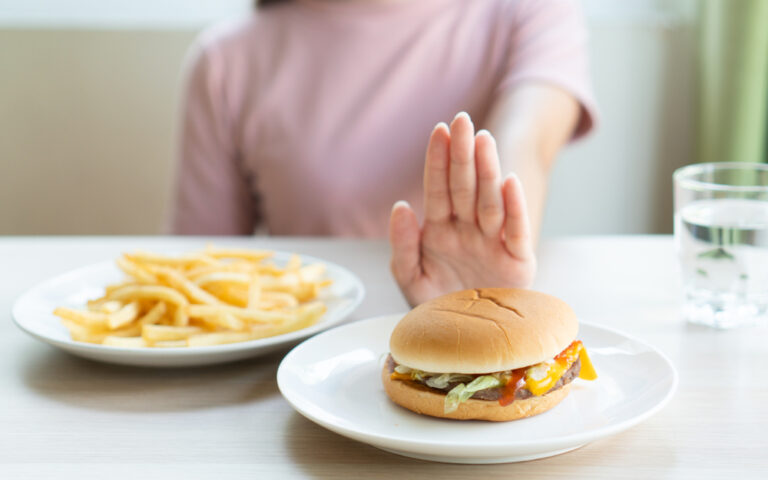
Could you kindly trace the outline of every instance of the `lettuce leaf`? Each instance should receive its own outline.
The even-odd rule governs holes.
[[[444,413],[448,414],[456,410],[460,404],[466,401],[474,395],[478,391],[490,388],[494,388],[502,386],[502,381],[494,375],[485,375],[476,378],[467,385],[462,383],[453,388],[446,396],[444,407]]]
[[[425,382],[429,386],[433,388],[442,389],[446,388],[449,384],[459,382],[464,382],[472,380],[472,376],[467,374],[445,373],[442,374],[427,372],[401,365],[396,365],[394,369],[396,372],[401,374],[410,375],[412,379]]]
[[[425,372],[402,365],[398,365],[393,369],[398,373],[403,374],[410,375],[412,379],[423,381],[424,376]]]
[[[460,382],[464,382],[472,379],[471,375],[464,374],[460,374],[444,373],[427,378],[425,382],[427,385],[433,388],[442,389],[446,388],[450,383]]]

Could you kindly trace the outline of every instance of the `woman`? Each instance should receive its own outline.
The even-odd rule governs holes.
[[[572,0],[272,0],[242,24],[205,33],[195,52],[187,92],[174,222],[177,234],[249,234],[262,227],[272,234],[382,236],[389,222],[393,273],[410,304],[416,304],[442,293],[466,287],[530,285],[534,274],[533,234],[540,224],[549,170],[561,145],[591,129],[593,104],[588,80],[584,23]],[[485,129],[477,134],[471,118]]]

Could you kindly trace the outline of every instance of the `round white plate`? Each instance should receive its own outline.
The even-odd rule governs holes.
[[[550,456],[569,451],[593,441],[622,431],[642,421],[663,407],[671,397],[677,385],[677,374],[669,360],[654,348],[620,333],[593,325],[581,323],[579,337],[584,343],[599,375],[595,382],[576,380],[568,397],[552,410],[534,417],[505,423],[447,420],[418,415],[391,402],[381,386],[380,373],[388,348],[390,333],[402,315],[375,318],[338,327],[308,340],[295,348],[283,359],[277,374],[278,385],[282,394],[297,411],[314,422],[339,434],[397,454],[426,460],[456,463],[497,463],[521,461]]]
[[[24,331],[35,338],[82,357],[110,363],[140,366],[167,367],[183,367],[216,364],[262,355],[295,343],[318,332],[337,324],[348,316],[360,303],[364,296],[364,288],[358,277],[345,268],[324,260],[302,255],[302,261],[308,263],[323,262],[327,267],[326,276],[333,281],[331,286],[324,290],[320,298],[329,307],[318,323],[308,328],[273,337],[243,342],[215,346],[161,349],[112,347],[73,341],[68,331],[52,313],[57,306],[82,308],[89,299],[97,298],[103,295],[105,285],[123,280],[124,274],[110,261],[78,269],[50,279],[34,287],[22,295],[15,303],[12,312],[15,323]],[[275,252],[273,259],[279,264],[285,263],[292,254],[284,252]]]

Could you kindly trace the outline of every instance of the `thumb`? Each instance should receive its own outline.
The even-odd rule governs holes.
[[[402,287],[409,284],[421,274],[420,258],[420,231],[417,217],[408,203],[402,200],[395,203],[392,209],[389,227],[389,238],[392,250],[391,269],[397,283]]]

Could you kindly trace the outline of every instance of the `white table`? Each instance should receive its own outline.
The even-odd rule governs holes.
[[[671,237],[580,237],[545,242],[540,251],[540,270],[536,287],[567,300],[583,319],[621,329],[656,346],[670,357],[680,371],[680,387],[672,402],[653,418],[623,433],[556,457],[517,464],[472,466],[430,463],[395,456],[324,430],[295,413],[279,394],[274,376],[282,354],[222,366],[181,370],[156,370],[111,366],[74,358],[27,337],[12,324],[9,312],[14,299],[27,288],[48,277],[82,265],[116,257],[122,250],[163,248],[164,239],[140,237],[102,238],[0,238],[0,446],[0,479],[33,478],[135,478],[419,478],[440,479],[497,478],[768,478],[768,327],[722,332],[686,325],[678,316],[679,287]],[[400,311],[407,308],[389,274],[387,243],[366,241],[272,238],[215,240],[296,251],[333,260],[355,271],[367,285],[367,297],[352,319]],[[206,243],[205,239],[190,239],[190,248]]]

